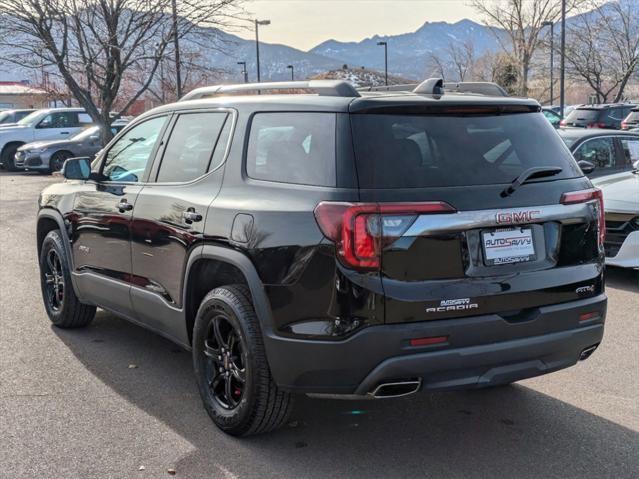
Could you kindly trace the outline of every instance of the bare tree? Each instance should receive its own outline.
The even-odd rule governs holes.
[[[519,71],[519,95],[527,96],[528,86],[528,81],[534,54],[542,42],[541,32],[546,22],[556,22],[561,13],[561,0],[505,0],[501,1],[489,0],[472,0],[471,4],[484,18],[486,25],[494,27],[492,30],[504,50],[516,60]],[[567,10],[571,11],[583,2],[583,0],[567,0]]]
[[[3,13],[0,20],[0,58],[25,67],[37,68],[43,64],[53,68],[76,100],[102,128],[103,141],[110,139],[110,124],[113,117],[123,113],[143,94],[151,83],[162,55],[173,35],[172,23],[168,22],[166,12],[170,5],[169,0],[0,0],[0,9]],[[139,69],[143,64],[146,68],[144,80],[117,112],[111,111],[123,83],[131,72]]]
[[[636,77],[639,69],[639,13],[629,0],[625,2],[611,2],[600,6],[592,5],[594,9],[590,14],[581,16],[567,32],[566,56],[567,72],[573,78],[586,81],[596,94],[598,102],[608,102],[613,95],[613,103],[622,100],[625,88],[632,77]]]
[[[456,42],[451,42],[448,46],[443,55],[434,53],[429,56],[426,67],[429,75],[434,74],[446,79],[452,79],[456,81],[465,81],[469,75],[472,75],[476,58],[475,57],[474,47],[470,41],[462,43]]]

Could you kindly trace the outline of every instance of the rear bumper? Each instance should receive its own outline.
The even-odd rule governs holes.
[[[630,268],[639,268],[639,231],[629,233],[625,239],[616,255],[613,257],[605,257],[606,265]]]
[[[541,307],[526,315],[526,321],[511,322],[495,314],[474,317],[367,327],[346,340],[334,342],[293,339],[267,334],[265,340],[269,364],[275,380],[281,388],[296,392],[326,394],[365,395],[383,382],[408,379],[420,379],[424,390],[428,391],[483,387],[510,382],[547,373],[571,366],[577,362],[583,350],[601,342],[603,335],[607,298],[603,295],[563,304]],[[410,347],[410,338],[449,336],[446,344],[421,347]],[[596,318],[579,322],[579,315],[594,311],[600,313]]]

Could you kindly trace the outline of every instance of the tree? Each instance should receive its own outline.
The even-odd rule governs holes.
[[[436,75],[446,79],[463,82],[468,79],[468,75],[472,75],[475,64],[475,57],[474,46],[469,40],[463,43],[455,42],[449,43],[444,55],[433,53],[428,57],[427,69],[430,75]]]
[[[486,25],[494,27],[492,30],[505,52],[510,54],[515,59],[519,73],[519,94],[527,97],[528,87],[528,81],[534,54],[542,42],[541,32],[544,28],[544,23],[549,22],[555,23],[561,14],[561,0],[506,0],[502,1],[486,0],[472,0],[472,5],[484,18]],[[567,0],[567,10],[571,11],[583,2],[583,0]]]
[[[613,95],[613,102],[621,101],[626,87],[631,78],[637,75],[639,68],[639,15],[630,1],[606,3],[602,6],[592,5],[594,9],[589,14],[580,16],[567,31],[566,54],[567,73],[573,78],[583,80],[592,88],[599,102],[608,102]]]
[[[74,97],[96,123],[102,126],[102,138],[105,143],[111,137],[110,126],[113,117],[124,113],[146,90],[151,83],[159,64],[160,59],[173,35],[172,23],[166,21],[166,11],[170,6],[170,0],[0,0],[0,9],[3,13],[0,20],[0,58],[29,68],[39,68],[42,64],[52,67]],[[144,64],[145,68],[144,80],[117,112],[112,111],[122,85],[132,71],[139,70]]]

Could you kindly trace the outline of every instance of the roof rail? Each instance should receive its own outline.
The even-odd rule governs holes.
[[[388,85],[374,86],[362,86],[355,88],[359,91],[366,92],[382,92],[386,91],[395,92],[397,91],[402,92],[412,92],[418,85],[416,82],[411,84]]]
[[[192,100],[233,93],[270,91],[283,90],[308,89],[316,91],[321,96],[350,97],[359,97],[359,94],[352,84],[343,80],[310,80],[308,81],[274,82],[264,83],[252,83],[210,86],[198,88],[184,95],[179,101],[183,101]]]

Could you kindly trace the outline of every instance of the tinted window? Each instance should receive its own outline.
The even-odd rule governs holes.
[[[219,112],[208,112],[206,113],[195,113],[183,114],[179,116],[174,126],[163,155],[162,161],[157,178],[157,182],[183,182],[192,180],[201,176],[207,171],[212,158],[213,152],[228,114]]]
[[[527,168],[539,166],[560,166],[564,171],[553,178],[565,178],[582,176],[569,152],[549,122],[539,113],[517,113],[496,116],[432,115],[417,115],[367,114],[351,115],[360,188],[396,188],[475,185],[509,183]]]
[[[622,138],[620,139],[624,155],[624,164],[621,166],[624,167],[631,166],[634,162],[639,161],[639,138]]]
[[[18,121],[27,116],[32,112],[29,111],[25,111],[21,112],[16,112],[15,115],[15,121]]]
[[[84,126],[93,124],[93,121],[91,117],[86,113],[78,113],[78,118],[80,125]]]
[[[252,178],[279,182],[323,186],[335,186],[335,131],[336,113],[262,113],[254,115],[251,127],[246,167],[248,176]]]
[[[146,121],[134,127],[127,132],[111,147],[107,153],[102,173],[111,181],[138,182],[145,170],[148,161],[167,117],[158,117]]]
[[[49,114],[45,117],[42,120],[38,125],[38,128],[66,128],[75,127],[79,126],[78,119],[78,114],[75,112],[56,112]]]
[[[597,138],[586,141],[585,143],[578,147],[574,154],[576,161],[586,160],[593,163],[598,168],[609,168],[614,166],[615,155],[613,138],[609,137]]]

